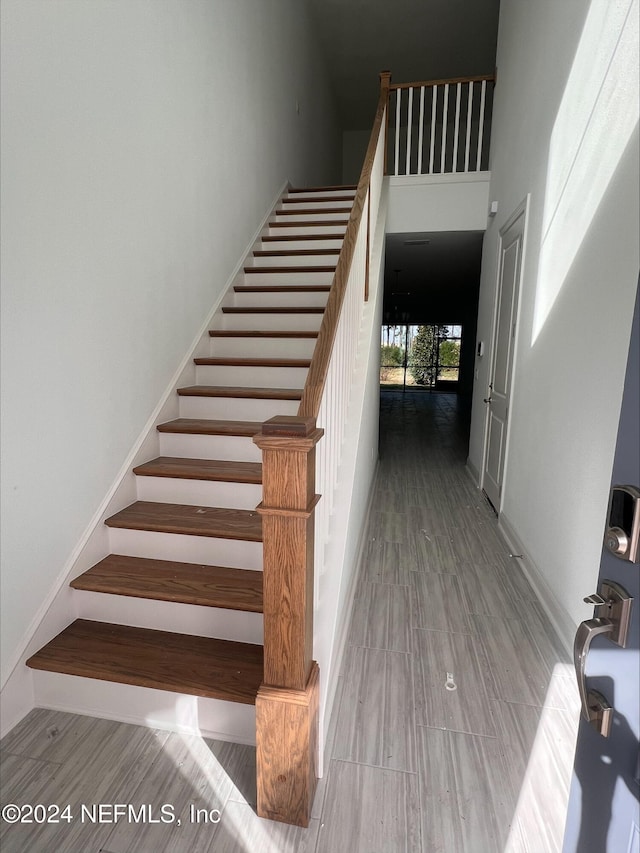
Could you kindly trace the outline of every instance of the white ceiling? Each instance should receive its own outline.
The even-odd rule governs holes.
[[[308,0],[321,39],[345,130],[364,129],[371,127],[378,94],[378,75],[381,70],[390,70],[394,82],[408,82],[462,76],[489,74],[494,73],[499,5],[498,0],[363,0]]]

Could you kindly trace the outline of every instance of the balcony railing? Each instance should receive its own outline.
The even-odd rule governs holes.
[[[394,175],[426,175],[483,171],[488,169],[490,130],[495,76],[486,76],[417,82],[390,85],[387,135],[388,173]]]

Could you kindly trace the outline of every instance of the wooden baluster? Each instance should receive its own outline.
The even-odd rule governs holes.
[[[319,669],[312,657],[313,635],[313,543],[315,495],[315,447],[324,432],[315,426],[315,419],[283,416],[266,421],[254,440],[263,455],[263,500],[257,509],[263,521],[264,675],[256,700],[257,774],[257,805],[259,816],[301,826],[308,826],[317,779]]]

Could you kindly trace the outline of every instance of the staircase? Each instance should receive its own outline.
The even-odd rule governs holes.
[[[355,186],[290,190],[279,204],[258,247],[239,280],[228,292],[210,330],[211,356],[196,358],[196,384],[178,389],[180,418],[158,425],[160,456],[134,468],[138,500],[107,519],[110,553],[72,582],[79,618],[26,661],[35,670],[197,697],[206,722],[202,728],[232,739],[252,736],[245,730],[233,730],[228,704],[252,706],[264,678],[262,640],[262,515],[255,510],[262,498],[262,454],[252,439],[273,416],[296,415],[355,194]],[[86,681],[75,691],[68,678],[60,689],[81,707]],[[130,700],[115,687],[114,704]]]

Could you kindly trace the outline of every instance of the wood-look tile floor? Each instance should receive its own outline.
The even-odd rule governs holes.
[[[0,743],[1,803],[70,804],[73,823],[14,825],[0,822],[0,850],[11,853],[332,853],[560,853],[573,756],[578,706],[571,665],[534,594],[499,536],[494,515],[465,472],[467,423],[454,394],[382,392],[380,465],[340,682],[333,713],[326,775],[319,786],[310,827],[303,829],[263,821],[255,815],[255,751],[251,748],[37,708]],[[125,803],[146,807],[146,821],[80,821],[80,804]],[[190,822],[190,805],[222,815],[219,823]],[[181,824],[161,822],[169,813],[181,818]]]

